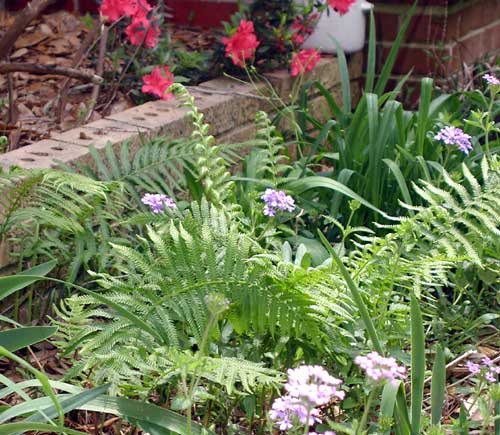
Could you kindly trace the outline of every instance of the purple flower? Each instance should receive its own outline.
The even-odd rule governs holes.
[[[269,413],[270,418],[275,421],[281,431],[285,431],[293,428],[293,423],[298,420],[302,424],[312,425],[321,421],[319,418],[319,410],[306,406],[301,399],[285,395],[285,396],[277,398],[273,403],[271,411]],[[310,418],[307,420],[308,413]]]
[[[354,361],[359,366],[364,370],[368,378],[377,383],[380,382],[386,381],[390,382],[393,386],[397,386],[398,380],[405,378],[406,370],[403,366],[399,366],[394,358],[387,358],[383,357],[376,352],[372,352],[364,356],[357,356]]]
[[[305,365],[297,368],[288,370],[288,381],[284,387],[288,394],[275,400],[269,413],[270,417],[279,427],[282,432],[293,428],[295,422],[299,422],[300,424],[309,426],[320,422],[320,411],[316,407],[329,403],[331,399],[336,398],[342,400],[346,393],[336,388],[343,383],[342,381],[331,376],[325,369],[320,366],[309,366]],[[330,431],[325,433],[328,435],[336,435]]]
[[[459,128],[452,126],[446,126],[441,129],[435,136],[435,140],[440,140],[447,145],[454,145],[458,147],[464,154],[469,154],[470,150],[472,150],[471,136],[463,132],[463,130]]]
[[[264,216],[275,216],[277,210],[284,211],[293,212],[295,208],[295,204],[294,200],[290,195],[286,195],[284,191],[279,191],[272,189],[268,188],[262,196],[261,194],[261,199],[265,202],[265,206],[263,212]]]
[[[486,74],[482,77],[489,85],[500,86],[500,80],[495,76],[490,74]]]
[[[146,193],[141,200],[145,205],[148,205],[153,213],[159,213],[163,211],[164,206],[170,209],[174,209],[177,207],[175,203],[171,198],[166,195],[162,194],[154,194]]]
[[[335,397],[341,400],[345,398],[345,392],[341,390],[337,390],[337,387],[342,384],[342,381],[333,377],[321,366],[309,366],[305,365],[297,368],[288,370],[288,381],[284,386],[290,396],[300,398],[314,406],[318,406],[326,404]]]
[[[471,375],[478,375],[483,377],[486,381],[491,382],[496,382],[496,375],[500,373],[500,366],[494,364],[494,362],[488,357],[483,357],[481,360],[481,364],[468,361],[466,364],[468,370]]]
[[[470,374],[475,375],[480,373],[481,371],[481,367],[479,364],[468,361],[466,364],[468,371],[469,369]]]

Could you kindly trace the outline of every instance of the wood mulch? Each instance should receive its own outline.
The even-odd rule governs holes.
[[[60,92],[66,78],[61,76],[49,75],[40,76],[24,72],[11,73],[12,81],[12,104],[9,105],[8,79],[6,74],[0,75],[0,136],[7,136],[8,144],[0,153],[18,148],[43,139],[49,138],[52,132],[64,131],[101,118],[105,106],[107,115],[125,110],[133,106],[134,102],[129,93],[119,90],[114,97],[108,92],[101,90],[99,101],[89,118],[87,114],[90,106],[93,84],[71,80],[64,107],[60,103]],[[24,62],[70,68],[74,65],[76,54],[91,31],[85,24],[84,18],[65,11],[61,11],[43,15],[32,22],[18,39],[10,56],[10,62]],[[169,25],[167,30],[175,46],[188,50],[209,50],[216,39],[215,31],[210,31]],[[94,72],[96,68],[98,43],[92,42],[90,54],[84,57],[78,69]],[[0,38],[5,31],[14,21],[14,16],[4,11],[0,11]],[[104,72],[111,72],[114,68],[110,59],[105,56],[104,63]]]

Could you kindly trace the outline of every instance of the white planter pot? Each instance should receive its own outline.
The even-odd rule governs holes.
[[[336,53],[336,47],[334,39],[338,41],[340,45],[346,53],[354,52],[362,49],[365,42],[366,15],[374,6],[365,0],[357,0],[346,14],[341,15],[331,9],[326,14],[326,11],[322,14],[312,35],[307,39],[303,45],[304,48],[315,48],[327,53]]]

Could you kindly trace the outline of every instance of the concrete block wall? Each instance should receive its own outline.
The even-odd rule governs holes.
[[[48,168],[57,166],[56,160],[72,166],[77,163],[92,164],[93,160],[89,153],[89,146],[93,145],[99,152],[109,143],[116,149],[125,141],[131,141],[130,159],[134,157],[135,153],[146,140],[161,136],[172,138],[188,137],[191,132],[191,120],[187,113],[187,109],[179,106],[176,100],[164,101],[159,100],[150,102],[61,133],[54,133],[51,138],[40,141],[4,154],[0,154],[0,167],[7,171],[11,166],[18,166],[22,168]],[[254,138],[255,132],[254,120],[256,112],[260,110],[273,111],[266,98],[259,98],[259,90],[265,93],[267,88],[261,83],[257,91],[253,85],[240,83],[226,78],[218,78],[189,89],[194,96],[198,107],[205,114],[205,119],[211,126],[210,132],[219,144],[241,142]],[[341,102],[339,66],[336,57],[324,57],[307,79],[318,80],[331,91],[337,101]],[[360,94],[360,81],[362,73],[363,59],[362,53],[357,53],[350,56],[348,61],[354,105]],[[282,99],[287,100],[294,83],[288,71],[282,70],[268,74],[267,78],[272,84]],[[313,114],[322,117],[327,110],[325,99],[312,93],[310,109]],[[0,243],[0,268],[8,263],[5,243]]]

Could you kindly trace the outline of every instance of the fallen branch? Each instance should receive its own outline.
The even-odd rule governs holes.
[[[97,21],[94,21],[92,30],[88,32],[83,42],[80,46],[73,59],[71,66],[71,68],[78,68],[83,60],[88,57],[88,52],[97,36],[99,31],[99,25]],[[69,87],[71,80],[69,76],[62,84],[58,99],[59,101],[57,112],[57,117],[59,124],[63,121]]]
[[[15,72],[25,72],[38,75],[58,75],[65,76],[80,80],[84,82],[91,82],[95,84],[103,83],[103,78],[91,72],[85,72],[77,69],[54,66],[34,64],[24,63],[14,63],[0,62],[0,74],[5,74]]]
[[[43,12],[48,6],[55,2],[55,0],[32,0],[17,16],[14,24],[10,27],[8,29],[4,35],[0,40],[0,60],[6,59],[20,34],[21,35],[30,22]]]
[[[103,23],[101,27],[101,38],[98,59],[96,68],[96,72],[99,76],[103,76],[104,66],[104,59],[106,52],[107,43],[108,37],[108,27]],[[88,110],[83,123],[87,123],[90,119],[93,113],[98,100],[100,89],[100,84],[96,83],[98,84],[94,84]]]

